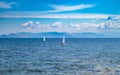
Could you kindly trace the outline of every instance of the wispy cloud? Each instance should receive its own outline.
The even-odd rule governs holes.
[[[94,7],[96,5],[90,4],[81,4],[72,6],[60,5],[48,5],[54,9],[55,10],[45,11],[48,12],[58,12],[71,11],[79,10],[83,9],[90,8]]]
[[[43,13],[39,12],[41,11],[35,11],[37,12],[33,11],[29,12],[31,11],[23,11],[25,12],[21,11],[12,11],[10,12],[6,12],[2,13],[1,11],[0,16],[0,18],[107,18],[109,16],[114,16],[112,18],[116,19],[120,19],[120,15],[112,14],[99,14],[85,13],[52,13],[54,14],[46,13],[41,12]]]
[[[0,2],[0,8],[5,9],[11,9],[12,7],[12,5],[16,4],[16,2],[12,2],[8,3],[4,2]]]

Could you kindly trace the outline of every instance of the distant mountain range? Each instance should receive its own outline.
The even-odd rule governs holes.
[[[71,33],[57,32],[46,32],[36,33],[24,32],[20,32],[18,33],[12,33],[8,34],[0,35],[0,38],[43,38],[41,37],[46,36],[46,38],[62,38],[60,37],[64,36],[68,38],[100,38],[104,36],[101,34],[91,33],[87,32],[89,33]]]

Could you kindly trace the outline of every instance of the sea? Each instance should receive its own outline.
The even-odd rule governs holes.
[[[42,38],[1,38],[0,41],[0,75],[120,75],[120,39],[118,38],[66,38],[65,41],[66,45],[61,45],[61,42],[62,38],[46,38],[46,42],[42,42]]]

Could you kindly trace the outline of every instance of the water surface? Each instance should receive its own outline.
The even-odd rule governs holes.
[[[29,39],[25,38],[24,39],[18,38],[11,38],[7,39],[0,39],[0,75],[120,75],[120,39],[87,39],[89,38],[83,39],[74,39],[72,38],[66,39],[67,46],[61,46],[60,41],[61,43],[61,39],[53,38],[46,39],[46,42],[44,43],[43,44],[42,39],[38,38],[33,38]]]

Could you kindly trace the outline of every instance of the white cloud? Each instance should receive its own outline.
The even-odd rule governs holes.
[[[37,21],[37,22],[34,23],[38,25],[41,23]]]
[[[11,9],[13,7],[11,6],[17,3],[15,2],[8,3],[4,2],[0,2],[0,8],[5,9]]]
[[[38,28],[41,28],[42,27],[40,22],[38,21],[34,23],[34,26]]]
[[[56,22],[54,23],[53,23],[51,27],[55,28],[58,27],[62,27],[62,22]]]
[[[51,24],[41,24],[38,20],[37,22],[29,21],[27,22],[26,22],[22,24],[21,23],[21,27],[28,28],[36,29],[37,28],[59,28],[65,26],[61,23],[63,22],[55,22]]]
[[[120,29],[120,24],[119,20],[114,20],[116,21],[110,20],[112,21],[107,21],[103,23],[100,23],[98,28],[103,29]]]
[[[55,10],[47,11],[45,12],[58,12],[71,11],[79,10],[83,9],[90,8],[94,7],[96,5],[90,4],[81,4],[72,6],[59,5],[49,5]]]
[[[77,23],[73,23],[71,24],[71,28],[80,29],[80,30],[83,29],[87,31],[88,30],[94,30],[98,29],[96,30],[105,29],[120,29],[120,21],[118,20],[113,20],[107,21],[108,20],[101,22],[97,23],[91,22]]]
[[[20,25],[24,30],[29,30],[33,31],[34,30],[43,29],[52,28],[52,25],[46,24],[42,24],[38,21],[29,21],[27,22],[26,22]]]
[[[79,24],[75,24],[71,23],[71,27],[74,28],[81,28],[81,25]]]
[[[97,32],[97,25],[93,23],[88,22],[85,22],[81,23],[72,23],[71,26],[72,30],[76,31],[77,32]]]
[[[24,27],[28,27],[32,26],[33,22],[34,21],[29,21],[27,22],[22,24],[21,26]]]
[[[20,26],[25,27],[26,27],[30,24],[27,23],[25,23]]]
[[[28,21],[28,24],[32,25],[33,23],[33,21]]]

